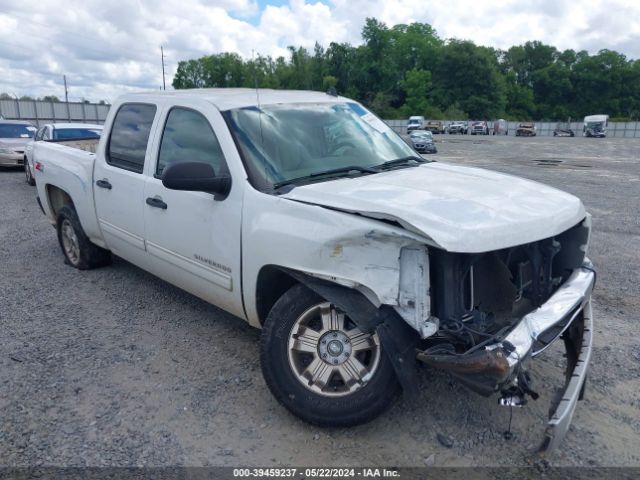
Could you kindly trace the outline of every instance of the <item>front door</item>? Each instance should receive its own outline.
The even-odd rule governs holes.
[[[219,112],[211,105],[185,101],[180,105],[174,105],[164,113],[162,132],[155,155],[155,170],[146,178],[144,216],[146,247],[155,273],[162,278],[240,317],[245,317],[242,307],[240,277],[241,254],[240,245],[242,190],[237,180],[230,172],[224,151],[236,155],[226,126]],[[207,162],[213,166],[216,175],[232,175],[232,189],[226,198],[216,200],[210,193],[171,190],[164,188],[160,178],[165,167],[169,164],[184,161]],[[224,138],[222,143],[215,132],[223,132]]]

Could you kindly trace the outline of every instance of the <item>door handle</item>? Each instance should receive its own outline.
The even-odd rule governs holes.
[[[152,207],[159,208],[165,210],[168,208],[167,204],[159,198],[155,197],[148,197],[146,200],[146,204]]]
[[[96,183],[97,186],[103,188],[110,190],[112,189],[112,186],[108,180],[104,179],[102,180],[97,180]]]

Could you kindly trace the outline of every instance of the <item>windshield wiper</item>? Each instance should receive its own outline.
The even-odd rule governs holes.
[[[416,166],[422,163],[426,163],[430,161],[418,156],[407,156],[396,159],[387,161],[374,167],[378,169],[384,169],[393,167],[398,166]]]
[[[307,175],[277,182],[273,184],[274,191],[284,186],[289,185],[303,183],[306,181],[313,180],[319,177],[330,177],[334,175],[348,174],[354,172],[373,174],[380,172],[373,167],[353,166],[344,166],[346,167],[341,167],[324,171],[314,172]]]

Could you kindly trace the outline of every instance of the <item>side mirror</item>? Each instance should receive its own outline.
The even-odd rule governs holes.
[[[199,191],[213,194],[216,200],[224,200],[229,194],[231,187],[231,178],[228,176],[216,176],[214,169],[210,164],[202,162],[177,162],[169,165],[165,167],[162,175],[162,183],[167,189],[189,191]]]

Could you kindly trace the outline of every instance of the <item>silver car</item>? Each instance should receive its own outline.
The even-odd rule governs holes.
[[[434,143],[433,135],[430,131],[420,130],[416,130],[411,133],[410,136],[414,148],[417,152],[422,153],[432,154],[437,153],[437,149]]]
[[[0,166],[14,166],[23,165],[25,148],[26,144],[32,140],[36,129],[31,123],[25,121],[5,120],[0,120]]]

